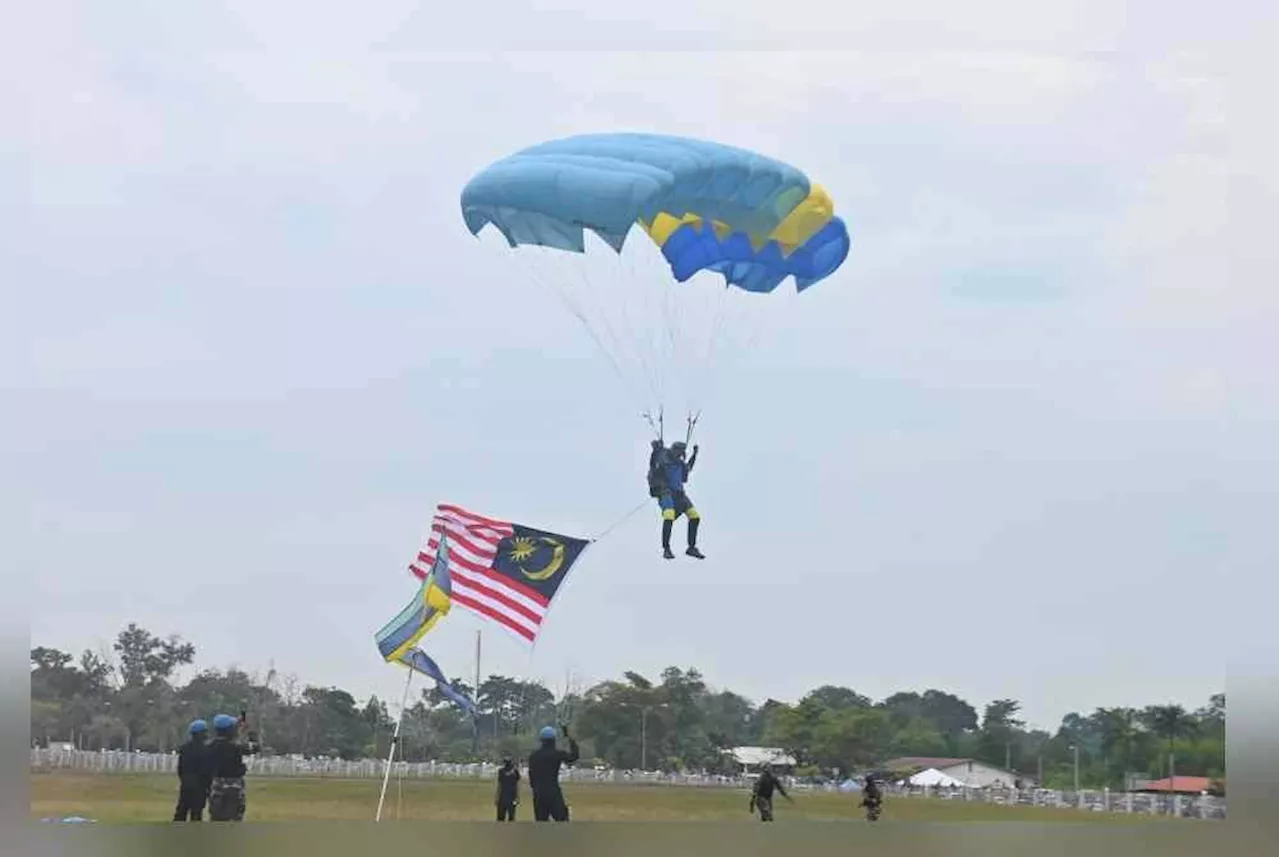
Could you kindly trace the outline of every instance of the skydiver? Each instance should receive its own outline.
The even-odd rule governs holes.
[[[559,784],[559,774],[562,765],[573,765],[579,758],[579,748],[577,743],[569,734],[568,725],[562,725],[561,729],[570,746],[567,752],[556,747],[556,730],[548,725],[540,731],[541,746],[530,754],[528,762],[528,778],[532,796],[535,821],[542,822],[550,820],[566,823],[569,819],[569,811]]]
[[[197,719],[191,723],[188,730],[191,738],[178,749],[177,772],[180,783],[179,799],[175,809],[173,821],[202,821],[202,815],[208,796],[211,783],[207,737],[208,728],[205,720]]]
[[[686,555],[699,559],[705,558],[696,546],[697,534],[701,518],[685,491],[684,486],[698,456],[698,446],[694,446],[692,456],[685,462],[686,443],[676,441],[661,458],[661,489],[657,498],[662,512],[662,544],[665,559],[675,558],[670,546],[670,539],[675,519],[684,514],[688,520],[687,543]],[[650,462],[655,460],[657,453],[656,446]]]

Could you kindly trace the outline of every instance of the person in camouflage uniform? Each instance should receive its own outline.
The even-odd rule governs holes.
[[[246,809],[245,778],[246,770],[243,756],[257,752],[256,736],[250,731],[246,740],[239,735],[239,727],[245,722],[243,711],[239,720],[224,714],[217,715],[213,720],[215,740],[209,745],[208,753],[212,778],[209,797],[209,812],[211,821],[244,821]]]
[[[758,811],[762,822],[770,822],[774,821],[773,808],[773,794],[775,790],[790,802],[792,799],[774,773],[771,765],[766,764],[761,767],[761,772],[752,789],[749,807],[750,812]]]

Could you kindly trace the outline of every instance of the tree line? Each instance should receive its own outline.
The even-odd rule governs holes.
[[[1017,700],[997,698],[978,709],[944,690],[901,691],[877,701],[844,686],[816,687],[793,705],[770,699],[758,705],[731,690],[710,687],[698,670],[669,667],[653,679],[632,671],[584,689],[566,688],[558,695],[540,683],[492,674],[476,688],[457,678],[454,685],[476,701],[480,716],[474,719],[441,696],[433,684],[419,693],[403,716],[401,754],[406,761],[479,761],[526,755],[540,726],[569,718],[582,745],[583,762],[628,769],[729,773],[733,766],[725,751],[736,746],[779,746],[797,759],[799,774],[842,776],[879,767],[898,756],[972,758],[1010,770],[1050,788],[1071,788],[1077,769],[1082,788],[1124,788],[1126,773],[1155,778],[1167,774],[1171,759],[1177,775],[1225,776],[1225,695],[1216,694],[1194,712],[1175,704],[1105,708],[1067,715],[1054,733],[1026,727]],[[182,684],[174,677],[195,661],[196,647],[177,636],[161,638],[132,623],[119,633],[110,651],[73,654],[46,647],[31,648],[31,731],[35,745],[66,742],[84,750],[117,749],[169,752],[182,743],[190,720],[245,710],[267,753],[349,759],[386,756],[395,723],[384,701],[372,696],[363,702],[341,688],[305,685],[272,669],[259,676],[236,669],[203,669]]]

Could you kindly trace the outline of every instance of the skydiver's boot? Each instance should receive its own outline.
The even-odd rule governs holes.
[[[662,541],[664,558],[673,560],[675,556],[670,547],[670,542],[674,521],[664,519],[662,527]]]
[[[688,526],[688,547],[686,551],[686,555],[699,559],[704,559],[705,557],[696,546],[697,534],[700,523],[700,518],[689,519]]]

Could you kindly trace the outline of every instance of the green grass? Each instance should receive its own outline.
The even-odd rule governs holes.
[[[63,772],[33,772],[31,776],[31,816],[36,818],[78,815],[108,823],[164,822],[171,818],[177,796],[177,779],[171,775],[92,774]],[[564,786],[575,820],[642,821],[755,821],[747,811],[748,795],[745,790],[681,787],[568,783]],[[380,786],[379,780],[249,777],[247,821],[350,820],[368,821],[374,819]],[[1118,824],[1170,822],[1157,817],[1030,807],[1010,807],[970,802],[888,797],[882,819],[886,822],[1062,822]],[[388,788],[383,820],[492,820],[493,785],[486,781],[456,780],[405,780],[401,788],[393,778]],[[827,793],[798,793],[793,804],[775,799],[777,821],[860,819],[856,796]],[[530,797],[523,787],[517,821],[531,819]]]

